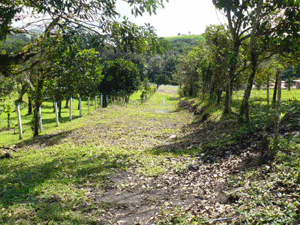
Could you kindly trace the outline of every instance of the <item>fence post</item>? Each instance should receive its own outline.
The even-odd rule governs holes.
[[[98,99],[96,94],[95,99],[95,111],[97,108],[97,103]]]
[[[101,108],[103,108],[103,94],[100,95]]]
[[[70,98],[70,109],[69,113],[70,121],[72,121],[72,114],[73,100],[71,96]]]
[[[18,119],[19,127],[19,139],[22,140],[22,136],[23,132],[22,124],[21,113],[20,106],[18,103],[17,108]]]
[[[109,102],[108,98],[109,98],[107,94],[106,97],[106,106],[108,106]]]
[[[56,124],[58,128],[59,125],[59,121],[58,108],[56,100],[54,104],[55,108],[56,120]]]
[[[42,120],[42,109],[43,108],[39,107],[39,127],[40,131],[43,131]]]

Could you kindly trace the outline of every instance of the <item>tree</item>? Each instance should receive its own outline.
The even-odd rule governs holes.
[[[260,59],[261,52],[268,52],[272,55],[277,53],[286,57],[291,57],[296,54],[298,54],[299,48],[298,40],[300,36],[299,31],[300,11],[300,3],[297,1],[292,1],[270,0],[266,1],[260,0],[247,0],[243,1],[227,0],[213,0],[214,5],[223,12],[227,19],[228,25],[234,45],[233,50],[234,54],[233,55],[232,67],[230,69],[230,73],[233,77],[235,69],[235,64],[241,44],[248,45],[248,51],[251,68],[251,72],[248,78],[247,86],[245,91],[244,96],[240,110],[240,118],[243,120],[249,121],[249,100],[256,72]]]
[[[156,37],[153,27],[149,25],[142,27],[138,27],[126,20],[120,23],[116,21],[116,17],[120,15],[116,11],[116,1],[114,0],[75,1],[46,0],[34,1],[21,0],[17,1],[5,0],[1,2],[0,9],[1,20],[0,31],[0,40],[6,39],[7,35],[11,33],[15,33],[28,32],[26,28],[40,25],[43,20],[43,16],[47,14],[47,22],[43,34],[40,38],[36,39],[35,43],[44,42],[50,35],[54,31],[60,30],[64,32],[66,27],[73,27],[75,31],[83,29],[98,35],[98,41],[104,43],[115,42],[119,45],[121,44],[125,49],[128,45],[132,50],[134,46],[139,46],[135,49],[140,49],[139,45],[144,48],[157,50],[159,47],[159,41]],[[14,69],[13,65],[17,65],[26,61],[39,53],[33,51],[36,44],[30,44],[21,51],[12,54],[0,53],[0,72],[5,76],[9,76]],[[132,8],[133,15],[141,15],[146,12],[151,14],[156,12],[157,8],[163,5],[163,0],[155,1],[131,0],[126,1]],[[12,27],[12,23],[18,20],[19,14],[30,15],[36,22],[30,22],[18,29]]]
[[[59,117],[61,117],[61,103],[63,99],[69,99],[70,97],[74,97],[78,95],[81,97],[88,97],[97,93],[97,88],[102,78],[100,64],[98,54],[100,53],[94,50],[96,49],[88,49],[80,50],[79,48],[72,51],[68,50],[60,52],[62,57],[58,57],[54,63],[54,65],[48,75],[52,79],[49,79],[45,85],[46,87],[47,95],[53,99],[58,102],[59,112]]]
[[[211,103],[215,99],[217,99],[217,104],[220,104],[222,93],[226,88],[226,84],[231,81],[228,75],[228,69],[230,66],[230,59],[232,46],[232,42],[229,36],[229,31],[224,28],[226,27],[219,25],[220,26],[212,25],[207,27],[204,36],[206,41],[205,44],[205,48],[207,48],[207,63],[203,65],[201,72],[203,83],[203,94],[206,90],[209,91],[210,99]]]
[[[38,111],[42,104],[46,95],[53,97],[59,101],[60,110],[61,112],[61,101],[63,97],[69,97],[79,94],[83,96],[87,96],[91,90],[94,92],[101,78],[100,74],[99,61],[96,51],[92,49],[86,50],[80,50],[80,43],[81,39],[77,37],[76,32],[71,32],[74,30],[69,30],[69,33],[58,31],[50,36],[42,43],[35,48],[42,48],[36,60],[41,62],[32,69],[32,74],[31,81],[33,85],[32,94],[32,98],[34,107],[33,124],[34,136],[39,135],[39,118]]]
[[[99,92],[108,95],[116,96],[121,97],[125,97],[126,101],[128,101],[131,94],[138,89],[140,81],[140,72],[137,66],[133,62],[126,60],[120,58],[120,59],[106,61],[103,67],[102,73],[104,77],[100,84],[98,88]]]
[[[257,56],[255,52],[255,36],[258,24],[259,24],[261,15],[263,0],[246,0],[242,1],[230,0],[213,0],[213,4],[221,11],[222,11],[227,19],[228,27],[229,28],[233,45],[232,46],[232,51],[230,59],[230,65],[228,74],[229,80],[227,83],[225,101],[225,105],[224,114],[231,114],[231,105],[234,82],[238,74],[237,72],[238,68],[238,60],[239,56],[240,48],[244,41],[250,38],[250,42],[249,51],[250,49],[253,65],[254,75],[257,64]],[[252,86],[250,83],[253,82],[252,77],[250,77],[249,82],[244,99],[243,104],[247,104],[248,95],[249,91]]]
[[[185,96],[190,96],[195,97],[199,94],[200,86],[200,81],[199,70],[201,63],[202,63],[206,62],[206,59],[207,55],[205,51],[207,49],[203,48],[195,48],[187,54],[184,54],[179,58],[176,72],[173,76],[173,78],[180,86],[182,91]]]

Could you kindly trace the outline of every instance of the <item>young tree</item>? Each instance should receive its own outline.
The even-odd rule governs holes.
[[[207,67],[202,68],[203,83],[205,88],[209,91],[210,99],[211,103],[215,99],[217,99],[217,103],[220,104],[222,92],[226,89],[226,84],[230,82],[231,80],[227,73],[230,66],[230,59],[232,46],[232,42],[229,36],[229,31],[224,28],[226,27],[219,25],[220,26],[212,25],[206,28],[204,35],[206,42],[205,41],[207,50],[208,48],[207,55],[208,53],[209,72]]]
[[[187,54],[184,54],[179,58],[176,72],[173,76],[173,78],[180,86],[185,96],[191,96],[195,97],[199,94],[200,88],[200,82],[199,69],[201,65],[205,64],[207,59],[206,48],[195,48]]]

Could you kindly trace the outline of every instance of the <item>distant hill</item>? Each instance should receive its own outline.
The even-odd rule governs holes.
[[[169,41],[175,52],[175,54],[181,54],[185,52],[187,52],[198,46],[200,41],[203,41],[204,39],[203,35],[183,35],[179,36],[169,37],[164,38]]]
[[[164,38],[167,40],[171,41],[175,40],[188,39],[198,40],[199,41],[204,40],[204,39],[203,35],[179,35],[181,36],[166,37]]]

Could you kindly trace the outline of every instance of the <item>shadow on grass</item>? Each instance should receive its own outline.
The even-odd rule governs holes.
[[[42,123],[45,124],[56,124],[56,120],[55,115],[53,118],[49,119],[50,118],[44,119],[42,119]],[[70,118],[68,117],[61,117],[59,120],[60,123],[63,123],[70,122]],[[82,117],[79,116],[74,116],[73,115],[72,120],[75,120]],[[26,123],[23,123],[23,125],[31,125],[32,123],[32,121],[30,121]]]
[[[69,136],[73,131],[64,131],[66,132],[61,132],[56,134],[46,135],[42,135],[28,139],[17,144],[16,147],[18,148],[29,147],[35,145],[39,145],[45,147],[53,146],[59,143],[60,141],[61,140]]]
[[[99,154],[91,156],[80,155],[74,156],[65,155],[61,156],[54,156],[53,160],[45,162],[40,161],[34,165],[30,166],[24,164],[20,165],[4,163],[0,165],[0,171],[7,171],[8,176],[2,176],[0,180],[0,206],[7,208],[12,206],[17,208],[21,213],[12,215],[3,214],[4,211],[0,212],[0,224],[5,223],[12,224],[16,221],[21,221],[25,224],[54,221],[55,222],[67,222],[72,224],[76,223],[78,224],[95,223],[95,218],[92,218],[86,213],[94,209],[89,200],[83,197],[78,197],[75,189],[82,191],[86,185],[95,183],[100,184],[100,189],[105,187],[108,183],[108,176],[113,173],[118,168],[124,169],[126,158],[122,155],[116,155],[112,161],[111,156],[105,153]],[[96,208],[101,210],[101,205]]]

